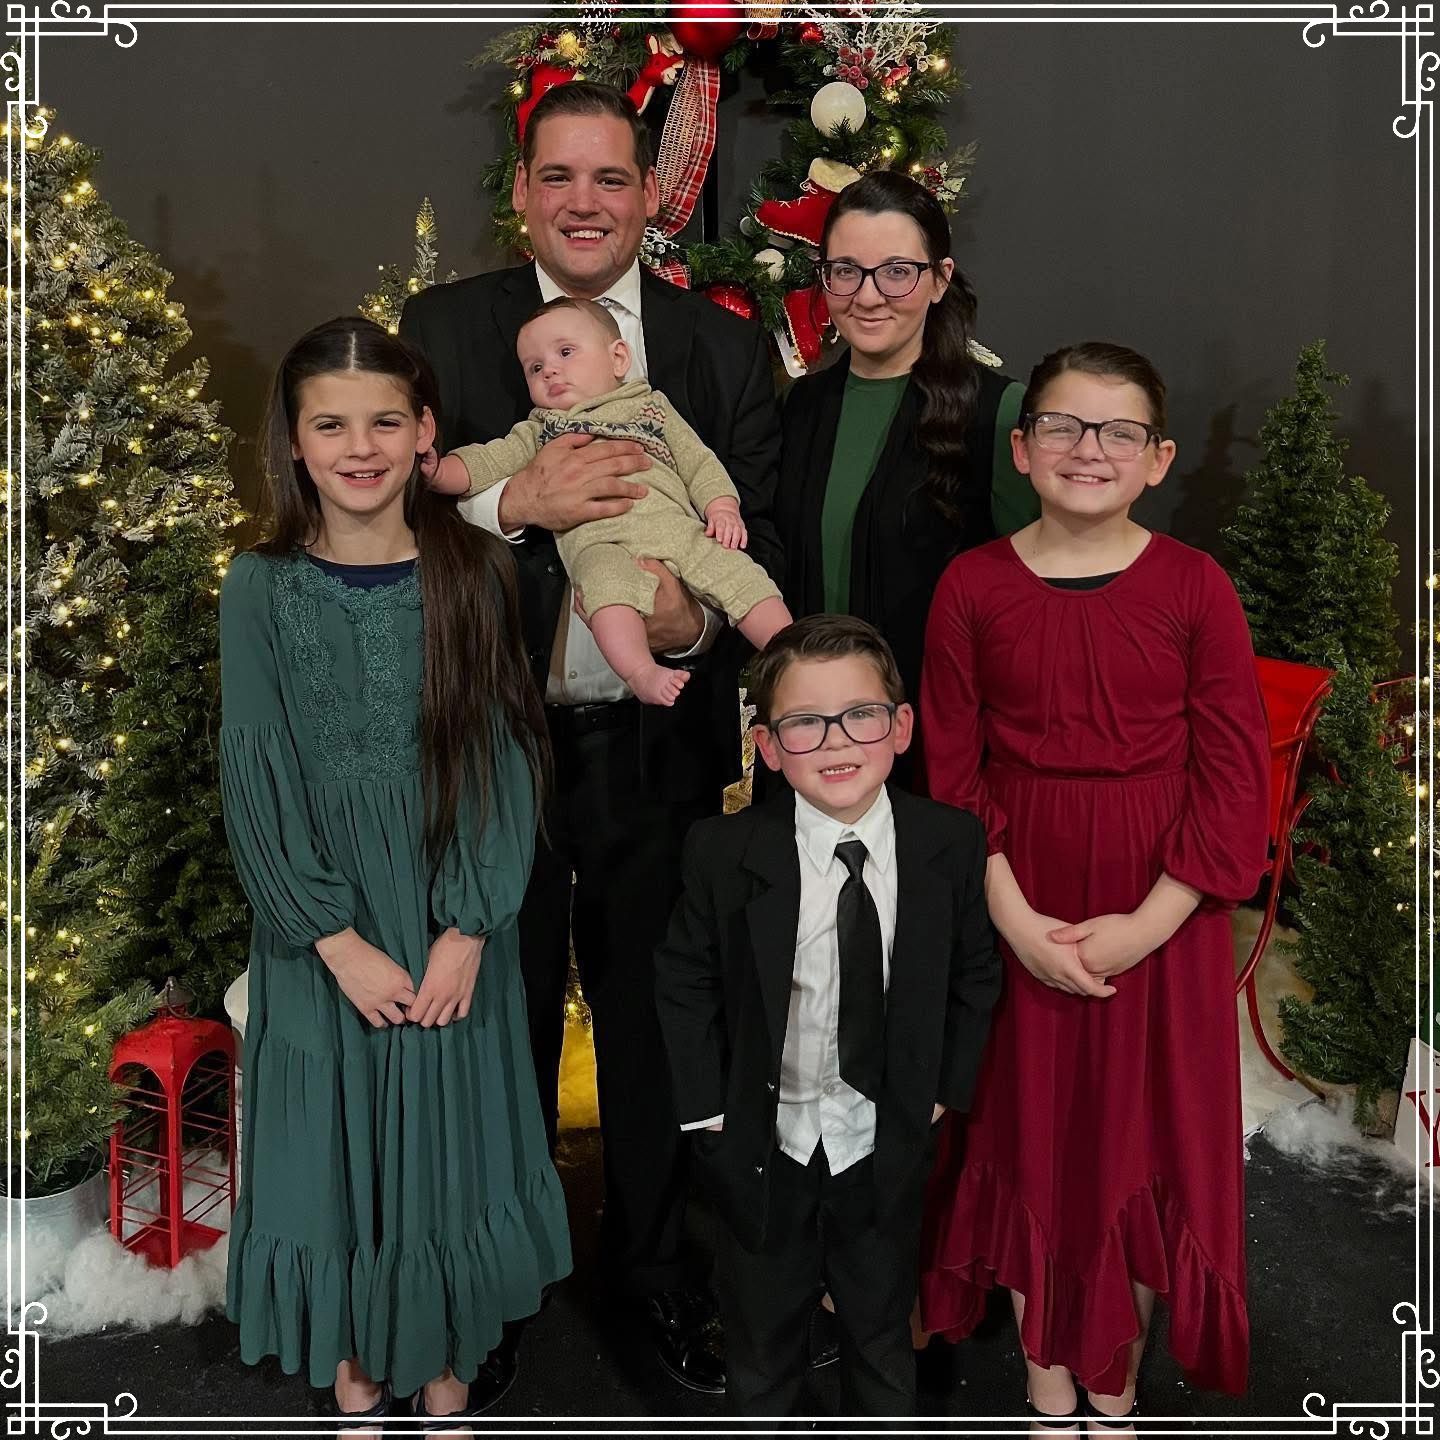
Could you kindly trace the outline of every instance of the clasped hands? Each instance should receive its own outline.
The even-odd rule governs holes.
[[[1020,962],[1041,984],[1071,994],[1105,999],[1117,993],[1109,981],[1132,968],[1161,945],[1168,936],[1157,934],[1138,913],[1104,914],[1072,925],[1030,910],[1006,937]]]
[[[486,937],[465,935],[452,927],[444,931],[430,946],[425,973],[417,991],[408,972],[382,950],[363,939],[353,928],[317,941],[315,947],[340,988],[361,1015],[375,1028],[410,1023],[426,1028],[443,1027],[469,1013]]]

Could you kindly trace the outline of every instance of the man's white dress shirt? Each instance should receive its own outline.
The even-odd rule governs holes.
[[[862,877],[875,902],[881,929],[884,985],[888,988],[898,892],[893,812],[887,792],[882,788],[866,815],[849,825],[826,815],[797,794],[795,798],[795,834],[801,873],[799,914],[786,1034],[782,1054],[776,1127],[780,1150],[801,1165],[809,1164],[817,1142],[823,1144],[830,1174],[838,1174],[874,1150],[876,1106],[839,1077],[839,962],[836,920],[839,894],[849,872],[834,852],[841,841],[859,838],[867,853]],[[722,1122],[723,1115],[681,1126],[685,1131]]]
[[[568,586],[563,609],[563,659],[552,667],[545,694],[546,702],[572,705],[614,701],[629,697],[632,693],[603,657],[588,625],[574,613]],[[625,381],[649,378],[641,313],[641,285],[639,259],[596,300],[612,312],[633,357]],[[459,506],[468,521],[517,544],[524,530],[504,531],[499,522],[500,500],[508,481],[504,481]],[[688,658],[706,652],[720,626],[713,612],[705,608],[705,621],[701,636],[691,649],[671,658]],[[566,293],[537,262],[535,269],[542,302],[546,303]]]

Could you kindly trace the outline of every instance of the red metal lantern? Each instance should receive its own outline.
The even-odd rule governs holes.
[[[233,1213],[236,1191],[235,1051],[233,1033],[227,1025],[168,1013],[116,1041],[109,1071],[112,1080],[127,1087],[125,1117],[112,1133],[110,1145],[111,1233],[127,1247],[156,1264],[173,1267],[188,1254],[210,1247],[224,1232],[203,1220],[225,1202]]]

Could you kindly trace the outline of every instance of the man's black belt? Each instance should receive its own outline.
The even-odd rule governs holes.
[[[629,697],[615,701],[573,705],[559,704],[546,704],[545,711],[552,731],[569,735],[579,735],[628,727],[638,723],[642,705],[635,698]]]

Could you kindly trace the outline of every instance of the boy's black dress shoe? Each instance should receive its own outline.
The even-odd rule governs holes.
[[[839,1358],[838,1326],[834,1313],[822,1304],[817,1304],[809,1319],[809,1365],[812,1370],[817,1370],[837,1362]]]
[[[717,1395],[724,1394],[726,1381],[723,1334],[714,1298],[706,1289],[679,1288],[652,1293],[645,1301],[645,1315],[655,1341],[657,1356],[665,1370],[681,1384],[698,1392]]]

